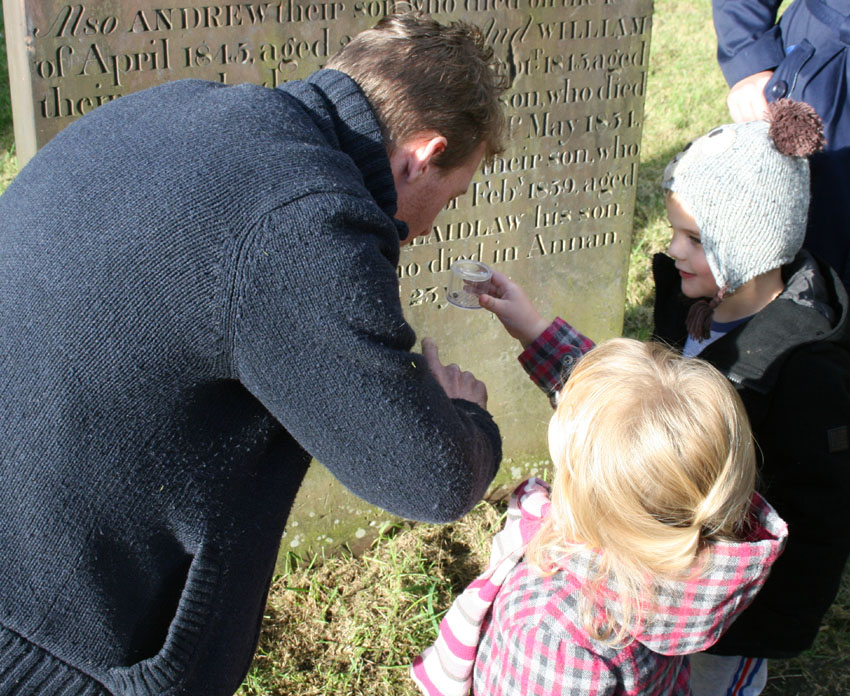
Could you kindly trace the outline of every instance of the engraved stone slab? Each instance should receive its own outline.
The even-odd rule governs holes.
[[[513,482],[530,473],[542,473],[547,464],[546,427],[552,408],[517,364],[518,345],[486,311],[457,309],[444,296],[453,259],[479,260],[519,281],[545,317],[559,315],[597,341],[621,333],[648,63],[652,0],[422,0],[421,7],[442,22],[460,19],[478,24],[513,81],[503,99],[509,114],[511,137],[508,149],[476,177],[468,193],[450,204],[437,220],[433,233],[403,250],[398,270],[403,307],[418,335],[435,337],[444,363],[456,362],[487,382],[490,408],[503,431],[505,458],[497,483]],[[155,84],[188,76],[231,84],[247,81],[270,87],[311,74],[354,35],[393,9],[393,0],[280,0],[276,2],[222,2],[186,0],[172,7],[150,0],[94,0],[80,4],[45,0],[3,0],[18,158],[21,166],[65,125],[103,103]],[[296,503],[281,549],[300,552],[343,543],[365,543],[388,516],[347,493],[322,467],[313,466]]]

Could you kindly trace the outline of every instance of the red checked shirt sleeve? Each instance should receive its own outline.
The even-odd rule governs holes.
[[[566,382],[576,361],[595,346],[594,342],[577,331],[558,316],[538,338],[525,349],[518,359],[535,384],[546,393],[553,405],[557,393]]]

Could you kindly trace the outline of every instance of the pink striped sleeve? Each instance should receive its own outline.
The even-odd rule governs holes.
[[[548,509],[548,486],[539,479],[531,478],[524,482],[515,490],[510,499],[505,527],[493,539],[490,562],[485,572],[456,599],[442,620],[436,641],[412,662],[411,677],[423,693],[429,696],[467,696],[471,686],[473,668],[483,623],[506,577],[523,556],[527,543],[536,531]]]

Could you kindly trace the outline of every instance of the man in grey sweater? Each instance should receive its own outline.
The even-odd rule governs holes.
[[[281,533],[311,456],[322,462],[354,493],[400,516],[441,522],[462,516],[481,498],[498,467],[501,452],[499,432],[486,410],[486,389],[472,375],[442,366],[432,345],[424,356],[411,352],[416,337],[401,312],[396,272],[400,245],[429,232],[436,212],[467,187],[481,160],[499,150],[504,123],[498,98],[503,85],[479,33],[464,25],[443,26],[412,13],[388,18],[353,40],[323,71],[275,89],[182,80],[132,94],[97,109],[62,131],[25,167],[0,199],[0,668],[0,694],[231,694],[250,666]]]

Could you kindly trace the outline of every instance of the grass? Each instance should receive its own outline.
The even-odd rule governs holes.
[[[471,515],[451,525],[394,525],[385,530],[370,551],[356,558],[344,555],[305,565],[293,558],[295,568],[274,581],[267,606],[260,646],[252,669],[239,693],[243,696],[280,695],[366,694],[384,696],[415,693],[408,677],[410,658],[433,639],[442,612],[487,561],[491,531],[501,525],[501,505],[482,502]]]
[[[4,191],[17,172],[17,159],[15,155],[10,90],[6,77],[8,73],[7,55],[5,48],[5,26],[1,11],[0,13],[0,58],[0,83],[2,83],[2,90],[0,90],[0,192]]]
[[[452,599],[485,565],[491,537],[502,526],[503,501],[484,501],[460,522],[442,526],[401,524],[387,528],[367,552],[357,557],[346,554],[330,558],[306,560],[291,555],[288,572],[275,579],[269,595],[260,644],[252,667],[239,692],[239,696],[317,696],[322,695],[417,696],[407,674],[410,659],[433,640],[438,622]],[[714,39],[708,0],[656,0],[635,222],[626,301],[625,334],[646,339],[651,329],[652,284],[650,270],[650,255],[664,248],[668,235],[663,200],[658,186],[664,166],[685,143],[728,119],[724,100],[726,88],[714,59]],[[850,694],[850,575],[846,574],[839,594],[812,649],[797,659],[772,662],[766,696],[829,695]],[[0,191],[4,190],[17,171],[7,82],[0,83]],[[5,43],[0,50],[0,76],[6,73]]]

